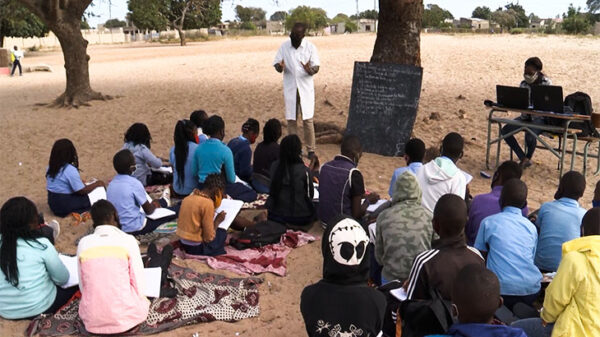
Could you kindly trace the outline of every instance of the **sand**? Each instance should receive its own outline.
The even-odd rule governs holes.
[[[49,219],[53,219],[47,206],[44,175],[52,144],[56,139],[66,137],[73,140],[78,151],[82,176],[108,179],[113,176],[111,157],[121,147],[124,132],[132,122],[145,122],[153,135],[152,151],[166,158],[171,145],[174,123],[199,107],[226,119],[226,140],[236,136],[243,121],[251,116],[263,123],[271,117],[283,118],[284,107],[281,76],[270,66],[282,37],[258,37],[193,43],[184,48],[173,45],[140,44],[117,46],[90,46],[90,75],[93,88],[106,94],[123,96],[109,102],[93,102],[91,107],[79,109],[51,109],[34,105],[40,102],[49,102],[63,91],[65,81],[62,54],[58,52],[40,52],[26,56],[23,65],[46,63],[53,67],[54,73],[27,73],[22,77],[0,77],[0,156],[3,166],[0,176],[0,204],[13,196],[24,195],[32,199]],[[593,99],[600,100],[600,88],[594,83],[600,63],[600,40],[592,38],[466,35],[425,35],[422,39],[423,90],[414,135],[423,139],[428,146],[436,145],[447,132],[457,131],[464,135],[467,142],[464,157],[458,165],[474,176],[471,188],[473,195],[489,191],[490,180],[479,177],[479,171],[484,169],[487,113],[482,104],[484,99],[495,99],[495,84],[517,85],[521,80],[523,61],[530,56],[538,56],[544,61],[545,71],[555,84],[562,85],[566,94],[577,91],[587,92]],[[298,336],[306,334],[298,305],[302,288],[320,279],[322,261],[319,241],[291,252],[288,260],[289,274],[283,278],[264,274],[265,282],[261,287],[261,317],[234,323],[216,322],[191,326],[162,334],[166,336],[191,336],[195,331],[204,336]],[[332,122],[345,127],[354,61],[368,61],[376,36],[365,34],[310,38],[318,48],[322,62],[321,71],[315,76],[316,96],[316,120]],[[531,210],[551,199],[557,185],[556,160],[546,151],[539,151],[534,158],[535,165],[526,171],[523,178],[529,186],[529,203]],[[367,188],[385,195],[393,168],[404,165],[403,159],[364,154],[359,166],[365,177]],[[86,225],[72,226],[69,219],[60,219],[64,231],[56,245],[60,252],[75,253],[74,240],[88,229]],[[0,336],[21,336],[28,322],[11,322],[0,319]],[[317,152],[323,163],[338,152],[338,145],[320,145]],[[588,173],[588,188],[582,201],[584,207],[590,207],[596,178]],[[196,262],[188,262],[195,270],[210,271],[208,267]],[[426,120],[433,112],[441,114],[441,120]],[[322,234],[321,229],[313,228],[313,233]],[[503,159],[509,156],[504,146]],[[456,99],[460,94],[467,99]]]

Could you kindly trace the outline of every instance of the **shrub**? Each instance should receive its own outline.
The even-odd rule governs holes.
[[[521,34],[525,31],[521,28],[514,28],[510,30],[510,34]]]

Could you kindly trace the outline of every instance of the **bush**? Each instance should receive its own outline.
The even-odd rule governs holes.
[[[513,35],[517,34],[521,34],[525,31],[521,28],[514,28],[510,30],[510,34],[514,34]]]
[[[255,24],[251,22],[242,22],[240,26],[240,29],[245,30],[256,30],[256,28],[257,28]]]

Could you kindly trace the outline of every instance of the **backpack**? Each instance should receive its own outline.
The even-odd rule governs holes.
[[[567,96],[564,101],[564,105],[572,110],[574,114],[584,115],[591,116],[593,109],[591,99],[589,95],[585,93],[581,92],[576,92]],[[583,131],[577,136],[584,137],[589,136],[596,137],[600,137],[596,129],[593,125],[591,121],[583,121],[579,122],[573,122],[569,125],[572,127]]]
[[[285,226],[276,222],[270,221],[265,221],[256,224],[254,227],[246,227],[238,239],[232,238],[230,241],[230,245],[239,250],[250,248],[256,248],[271,244],[280,243],[281,237],[287,230]]]

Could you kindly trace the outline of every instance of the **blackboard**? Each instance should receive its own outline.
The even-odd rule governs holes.
[[[408,65],[355,62],[350,105],[347,127],[347,133],[358,136],[365,152],[375,153],[387,156],[403,156],[405,144],[410,138],[416,117],[422,82],[422,68]]]

